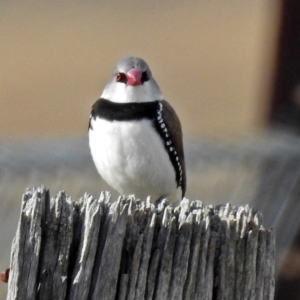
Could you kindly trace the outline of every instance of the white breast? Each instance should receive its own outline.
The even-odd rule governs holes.
[[[155,202],[159,197],[168,195],[176,189],[176,182],[174,169],[160,137],[156,132],[150,120],[128,121],[109,121],[98,118],[91,120],[92,129],[89,132],[89,140],[92,156],[98,171],[105,181],[114,188],[121,194],[134,194],[139,198],[143,199],[150,194]]]

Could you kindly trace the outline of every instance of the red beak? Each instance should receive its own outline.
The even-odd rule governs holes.
[[[141,81],[142,73],[139,69],[133,68],[129,70],[126,75],[127,79],[127,85],[132,86],[136,86],[141,84]]]

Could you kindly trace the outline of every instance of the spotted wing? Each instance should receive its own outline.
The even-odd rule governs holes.
[[[173,144],[178,156],[180,165],[181,167],[182,174],[181,175],[181,180],[179,183],[180,187],[181,185],[182,193],[182,197],[184,197],[186,189],[186,170],[184,157],[183,140],[182,130],[180,121],[175,111],[169,103],[165,100],[161,101],[161,102],[163,106],[162,109],[162,116],[167,128],[170,135],[170,138]],[[177,173],[181,170],[179,168],[179,170],[174,166]]]

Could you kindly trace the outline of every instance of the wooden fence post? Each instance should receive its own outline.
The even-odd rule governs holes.
[[[27,190],[23,196],[21,213],[16,235],[13,241],[7,300],[34,300],[39,299],[48,300],[97,300],[138,300],[191,299],[244,300],[248,299],[263,300],[273,299],[275,286],[275,245],[274,232],[263,227],[261,214],[248,206],[242,207],[233,207],[229,204],[217,207],[205,206],[199,201],[182,200],[180,206],[173,208],[163,201],[157,208],[148,200],[143,202],[130,197],[121,197],[115,202],[111,204],[110,193],[102,192],[98,200],[87,194],[77,202],[73,202],[63,191],[54,198],[50,198],[49,191],[42,187],[37,189]]]

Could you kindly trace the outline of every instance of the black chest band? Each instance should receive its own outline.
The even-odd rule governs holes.
[[[98,117],[110,121],[130,121],[146,119],[151,120],[157,132],[163,141],[164,146],[169,156],[171,162],[175,170],[176,177],[177,187],[182,186],[182,168],[178,154],[175,148],[174,142],[172,140],[172,136],[170,136],[170,131],[166,123],[163,118],[163,106],[162,101],[157,100],[152,102],[128,103],[117,103],[104,99],[100,99],[93,105],[89,125],[89,129],[92,129],[91,119],[94,119]]]

